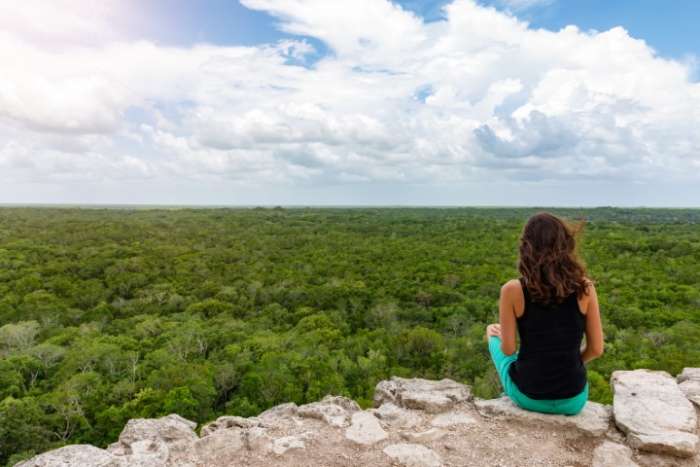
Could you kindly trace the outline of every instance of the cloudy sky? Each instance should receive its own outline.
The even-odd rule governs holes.
[[[666,12],[662,1],[552,0],[352,0],[51,0],[0,1],[0,203],[62,203],[386,205],[595,205],[700,206],[700,40],[692,22],[700,16],[700,1],[678,1]]]

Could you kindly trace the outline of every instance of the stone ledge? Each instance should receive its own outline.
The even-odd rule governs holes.
[[[476,399],[474,404],[481,415],[487,417],[496,417],[528,423],[535,423],[556,426],[564,426],[574,428],[583,433],[590,436],[602,436],[609,430],[611,415],[610,407],[591,401],[587,402],[582,412],[574,416],[544,414],[525,410],[517,406],[507,396],[498,399],[486,400]]]
[[[522,453],[509,458],[503,443],[527,450],[531,442],[533,449],[559,449],[547,459],[554,464],[573,455],[568,440],[590,448],[575,452],[576,465],[602,467],[671,466],[694,467],[700,465],[695,409],[679,385],[697,381],[700,369],[685,369],[676,382],[668,373],[639,370],[613,373],[612,381],[615,393],[613,407],[589,401],[583,411],[575,416],[541,414],[520,409],[507,398],[488,400],[472,399],[470,387],[453,381],[397,378],[377,383],[375,398],[377,408],[362,410],[356,402],[343,397],[330,395],[317,402],[298,406],[292,403],[280,404],[255,417],[223,416],[205,425],[197,436],[193,422],[174,414],[156,419],[133,419],[126,424],[118,440],[105,450],[88,445],[73,445],[47,452],[21,463],[16,467],[228,467],[232,465],[263,467],[377,465],[400,465],[410,467],[436,467],[442,465],[532,465]]]

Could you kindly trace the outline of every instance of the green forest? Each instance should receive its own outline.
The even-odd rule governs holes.
[[[222,208],[200,209],[14,208],[0,208],[0,465],[11,465],[34,454],[69,443],[87,443],[103,446],[116,440],[127,419],[177,413],[203,424],[223,414],[250,416],[282,402],[308,403],[331,393],[348,396],[369,408],[376,383],[393,375],[453,379],[471,385],[478,397],[496,397],[501,392],[484,343],[484,325],[497,320],[499,289],[504,282],[517,276],[517,246],[523,224],[537,208]],[[659,368],[676,375],[685,366],[700,366],[700,209],[549,209],[556,214],[585,221],[579,252],[597,286],[606,343],[604,355],[587,366],[592,400],[611,403],[609,376],[614,369]]]

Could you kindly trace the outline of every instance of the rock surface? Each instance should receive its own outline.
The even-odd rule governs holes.
[[[605,441],[594,450],[592,463],[592,467],[639,467],[639,465],[632,460],[633,453],[631,449],[624,445],[608,441]]]
[[[456,411],[451,411],[435,416],[431,421],[431,425],[435,427],[448,427],[458,425],[473,425],[477,423],[477,421],[473,416],[468,413]]]
[[[614,390],[613,411],[616,425],[627,435],[627,441],[630,446],[646,451],[666,453],[686,457],[694,456],[697,452],[699,440],[697,434],[697,416],[693,406],[681,391],[675,379],[663,371],[636,370],[612,372],[611,380]]]
[[[109,467],[120,467],[124,466],[123,460],[120,459],[106,451],[90,445],[83,445],[79,444],[64,447],[42,454],[24,462],[15,465],[15,467],[57,467],[80,466]]]
[[[199,438],[195,432],[196,424],[176,414],[172,414],[156,419],[133,419],[128,422],[121,433],[117,442],[112,444],[107,448],[108,452],[120,457],[127,465],[140,466],[165,465],[172,462],[189,449]]]
[[[700,368],[684,368],[681,374],[677,376],[677,381],[681,390],[688,399],[695,404],[700,407]]]
[[[374,414],[385,423],[400,428],[409,428],[417,426],[421,421],[421,417],[417,411],[404,409],[390,402],[386,402],[376,409],[372,409]]]
[[[448,434],[448,432],[440,428],[435,427],[425,431],[419,432],[410,432],[412,431],[401,432],[400,434],[402,438],[408,441],[416,443],[426,443],[430,442],[435,441],[442,438]]]
[[[284,403],[273,407],[259,414],[256,418],[262,421],[271,420],[273,421],[282,418],[291,418],[298,413],[298,406],[293,402],[291,403]]]
[[[679,397],[695,411],[670,375],[654,372],[625,372],[616,374],[615,382],[618,425],[627,426],[625,434],[611,423],[611,407],[589,402],[581,414],[571,417],[541,414],[521,410],[507,399],[473,400],[469,387],[450,380],[435,381],[398,378],[380,382],[376,387],[375,408],[362,410],[356,402],[340,396],[326,396],[320,401],[300,406],[292,403],[278,405],[254,417],[223,416],[203,426],[197,436],[194,423],[174,414],[156,419],[136,419],[128,422],[117,441],[105,449],[84,445],[69,446],[44,453],[17,465],[24,467],[290,467],[304,466],[345,467],[367,466],[446,467],[517,466],[676,467],[699,467],[700,458],[691,443],[668,448],[666,437],[695,436],[696,426]],[[679,377],[680,384],[694,379],[694,372],[686,371]],[[642,442],[655,452],[637,451]],[[638,423],[625,425],[626,416]],[[632,425],[647,430],[632,432]]]
[[[203,426],[201,430],[201,435],[206,436],[212,434],[217,431],[235,428],[250,428],[259,425],[259,421],[254,418],[247,418],[236,416],[223,416],[218,418],[214,421]]]
[[[130,419],[121,433],[117,442],[110,445],[109,450],[119,454],[127,452],[134,443],[150,440],[155,442],[172,443],[179,441],[195,441],[198,437],[194,430],[197,424],[182,417],[176,414],[169,415],[155,419]]]
[[[419,378],[409,379],[392,376],[391,380],[380,382],[375,389],[374,402],[376,407],[386,402],[391,402],[401,407],[422,410],[429,413],[438,413],[449,409],[458,403],[472,400],[471,392],[469,387],[449,379],[443,379],[439,381],[432,381]]]
[[[297,414],[303,417],[315,418],[324,421],[330,425],[336,427],[344,427],[348,425],[351,413],[360,410],[359,406],[356,402],[341,396],[329,396],[324,397],[320,402],[315,402],[298,407]]]
[[[372,414],[368,412],[357,412],[352,415],[351,426],[345,431],[345,437],[349,440],[362,445],[371,445],[387,438],[387,433],[381,426],[377,418]]]
[[[292,449],[305,449],[304,435],[300,436],[287,436],[274,440],[272,448],[273,452],[278,455],[281,455]]]
[[[517,420],[529,424],[535,423],[574,428],[585,434],[592,436],[601,436],[608,430],[611,416],[610,408],[598,403],[589,401],[579,415],[572,416],[543,414],[524,410],[515,405],[509,398],[503,397],[498,399],[488,400],[476,400],[475,405],[478,411],[484,416],[499,417],[511,420]]]
[[[386,455],[395,460],[405,467],[441,467],[442,463],[439,456],[433,451],[420,444],[404,443],[388,445],[383,451]]]

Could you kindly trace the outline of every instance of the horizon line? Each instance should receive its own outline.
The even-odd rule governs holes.
[[[537,208],[560,209],[675,209],[698,210],[700,206],[683,206],[627,205],[510,205],[448,204],[444,205],[438,204],[427,204],[423,205],[417,204],[282,204],[278,203],[242,204],[214,204],[180,203],[176,204],[144,203],[4,203],[0,202],[0,208],[37,208],[41,207],[48,208],[136,208],[148,209],[169,208],[201,208],[206,209],[229,208],[361,208],[484,208],[507,209],[528,209]]]

